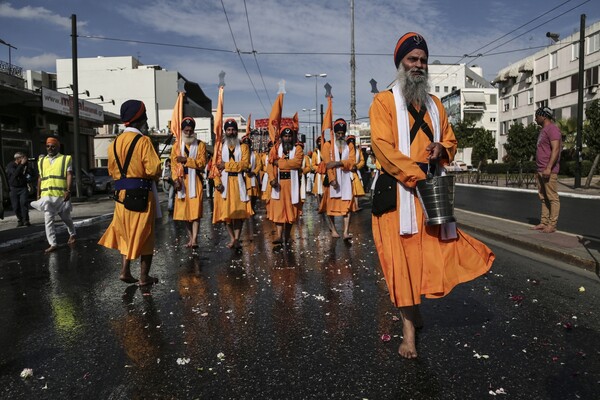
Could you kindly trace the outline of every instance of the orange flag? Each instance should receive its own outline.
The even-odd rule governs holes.
[[[269,117],[269,126],[268,124],[269,137],[272,142],[275,143],[278,137],[280,128],[281,116],[282,112],[283,104],[284,93],[279,93],[272,107],[271,113]]]
[[[215,135],[214,151],[213,155],[212,164],[212,169],[209,175],[213,178],[219,175],[220,173],[217,167],[222,161],[222,138],[223,130],[222,132],[223,120],[223,104],[224,86],[219,86],[217,109],[215,114],[213,131]]]
[[[181,122],[183,118],[183,112],[184,92],[179,92],[179,94],[173,109],[172,115],[169,127],[171,131],[175,138],[176,153],[175,153],[178,157],[180,154],[181,126]],[[176,177],[183,177],[184,173],[183,169],[183,165],[179,163],[175,163],[172,167],[175,173]]]
[[[297,133],[299,130],[299,119],[298,112],[296,112],[293,117],[292,120],[292,130],[296,131]]]
[[[251,129],[251,114],[249,114],[246,127],[246,137],[247,135],[250,139]]]

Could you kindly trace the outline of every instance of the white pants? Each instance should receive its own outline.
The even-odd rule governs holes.
[[[67,227],[68,232],[70,236],[75,236],[75,228],[71,216],[71,211],[69,207],[60,212],[50,211],[44,211],[45,227],[46,235],[48,242],[51,246],[57,246],[56,232],[55,221],[55,216],[58,214]]]

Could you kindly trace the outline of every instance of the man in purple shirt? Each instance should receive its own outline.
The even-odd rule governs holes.
[[[560,208],[560,202],[557,190],[557,181],[559,169],[560,154],[562,147],[562,136],[560,131],[554,123],[553,111],[548,107],[540,107],[535,114],[535,120],[538,125],[542,127],[539,134],[537,142],[536,158],[538,187],[538,192],[542,205],[540,224],[531,228],[545,233],[551,233],[555,232]]]

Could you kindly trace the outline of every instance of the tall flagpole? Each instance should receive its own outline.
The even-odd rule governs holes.
[[[354,31],[354,0],[350,0],[351,10],[351,56],[350,60],[351,78],[351,102],[350,107],[351,119],[351,123],[354,124],[356,123],[356,103],[355,80],[355,71],[356,67],[355,60],[355,54]]]

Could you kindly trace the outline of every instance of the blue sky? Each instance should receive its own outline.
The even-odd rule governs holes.
[[[308,114],[300,110],[315,107],[315,78],[305,79],[305,73],[327,73],[328,77],[318,79],[318,102],[324,103],[324,85],[327,81],[333,88],[334,117],[350,117],[350,0],[177,0],[117,1],[57,0],[21,1],[0,1],[0,38],[16,47],[11,53],[13,62],[27,69],[55,71],[55,59],[71,57],[70,14],[77,14],[80,35],[163,43],[218,50],[214,51],[85,38],[78,39],[79,57],[133,55],[146,64],[158,64],[166,69],[179,71],[187,78],[197,82],[214,102],[217,96],[218,73],[222,70],[226,72],[225,113],[252,114],[253,119],[267,117],[276,96],[279,80],[285,80],[287,93],[284,102],[284,116],[291,116],[298,110],[301,121],[308,122]],[[526,1],[498,0],[355,0],[356,97],[358,119],[367,117],[372,97],[369,79],[375,79],[381,91],[393,78],[395,73],[392,55],[397,40],[403,33],[414,30],[422,34],[428,42],[431,62],[477,64],[483,67],[486,79],[492,80],[498,70],[537,51],[537,47],[550,44],[544,33],[551,31],[566,37],[579,29],[580,14],[587,14],[587,26],[600,20],[600,2],[596,0],[530,0]],[[540,18],[490,45],[483,47],[539,16]],[[0,59],[8,62],[8,48],[0,45]],[[491,53],[478,58],[461,56],[487,52]],[[235,52],[236,46],[242,52],[241,57]],[[225,14],[233,32],[234,42]],[[256,55],[244,53],[254,50]],[[514,38],[509,43],[493,48]]]

